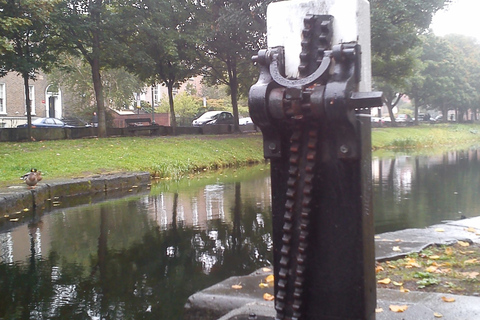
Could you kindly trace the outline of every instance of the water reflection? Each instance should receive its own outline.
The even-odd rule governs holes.
[[[372,169],[374,189],[374,205],[376,233],[409,228],[420,228],[439,223],[444,220],[451,220],[469,217],[478,216],[480,211],[479,185],[480,181],[479,150],[473,149],[464,151],[454,151],[438,156],[400,156],[390,159],[374,159],[372,163]]]
[[[271,254],[270,221],[268,170],[257,168],[239,172],[231,172],[218,178],[185,181],[178,183],[162,184],[149,195],[58,211],[34,219],[29,223],[0,234],[0,318],[71,319],[123,319],[128,318],[181,319],[185,301],[189,295],[233,275],[245,274],[269,263]]]

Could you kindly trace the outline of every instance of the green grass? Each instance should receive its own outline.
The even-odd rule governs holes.
[[[243,135],[238,137],[226,136],[205,136],[159,137],[155,138],[145,137],[135,137],[96,139],[64,140],[14,143],[0,143],[0,186],[19,182],[19,176],[33,168],[41,170],[45,178],[64,178],[87,176],[109,172],[134,171],[146,171],[159,178],[178,178],[187,174],[228,167],[243,166],[247,164],[263,162],[262,140],[260,135]]]
[[[81,177],[113,172],[136,171],[146,171],[160,178],[178,178],[191,174],[229,167],[237,167],[263,162],[262,134],[243,135],[156,137],[133,137],[26,142],[16,143],[4,142],[0,143],[0,186],[20,183],[19,177],[34,167],[43,172],[45,179]],[[384,157],[393,155],[398,152],[432,154],[454,149],[467,148],[475,144],[480,146],[480,125],[460,125],[439,124],[416,127],[396,128],[375,128],[372,133],[372,143],[375,156]]]
[[[397,152],[406,152],[412,154],[418,153],[425,154],[440,153],[449,150],[467,148],[473,145],[480,143],[480,125],[476,124],[438,124],[434,125],[424,125],[415,127],[387,128],[374,128],[372,134],[372,145],[376,155],[383,156],[391,155]]]

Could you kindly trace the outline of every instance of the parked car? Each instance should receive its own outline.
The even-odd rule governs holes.
[[[413,120],[410,115],[404,114],[400,114],[396,117],[395,121],[400,125],[405,125],[405,126],[413,124]]]
[[[252,117],[246,117],[244,118],[240,118],[239,121],[239,125],[242,125],[253,124],[253,122],[251,118]]]
[[[376,117],[372,116],[371,119],[371,126],[374,127],[383,127],[384,125],[384,120],[382,118],[378,117]]]
[[[232,124],[234,123],[234,119],[233,115],[229,112],[223,111],[208,111],[200,116],[200,117],[194,120],[193,119],[192,125],[195,126],[213,125],[224,124]]]
[[[32,121],[32,128],[58,128],[71,127],[61,120],[60,119],[52,118],[38,118]],[[22,124],[17,126],[17,128],[27,127],[27,124]]]

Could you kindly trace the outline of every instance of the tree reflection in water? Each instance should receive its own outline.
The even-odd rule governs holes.
[[[36,238],[36,225],[30,226],[30,256],[10,263],[0,262],[0,319],[181,319],[185,301],[191,294],[234,275],[244,275],[270,263],[271,259],[270,220],[270,207],[258,207],[256,198],[242,197],[242,182],[225,183],[224,188],[231,188],[233,198],[226,210],[226,219],[215,218],[204,222],[203,227],[183,223],[179,216],[181,206],[179,193],[171,192],[170,223],[168,228],[162,228],[152,217],[158,213],[151,211],[161,195],[151,195],[147,198],[116,201],[93,206],[67,210],[42,217],[48,224],[49,251],[38,254],[41,239]]]

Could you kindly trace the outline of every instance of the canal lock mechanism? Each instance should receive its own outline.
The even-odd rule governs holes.
[[[308,15],[304,18],[298,79],[285,78],[284,47],[277,47],[260,51],[252,59],[260,67],[260,75],[257,83],[251,87],[249,95],[249,109],[253,121],[262,131],[264,142],[264,156],[271,161],[276,319],[374,319],[375,295],[375,284],[373,270],[373,227],[368,226],[369,204],[365,198],[368,182],[362,181],[368,174],[364,155],[369,147],[370,129],[369,108],[382,105],[382,94],[378,92],[359,93],[357,88],[360,81],[360,63],[361,49],[359,43],[344,43],[332,45],[333,15]]]

